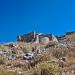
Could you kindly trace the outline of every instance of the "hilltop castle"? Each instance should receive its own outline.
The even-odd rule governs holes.
[[[38,43],[42,42],[45,43],[49,43],[47,42],[52,41],[58,42],[57,38],[55,38],[57,37],[52,34],[45,34],[33,32],[30,32],[30,33],[18,36],[17,37],[17,41],[32,42]]]

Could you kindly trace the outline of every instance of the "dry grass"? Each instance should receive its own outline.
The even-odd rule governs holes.
[[[58,65],[56,64],[52,64],[45,62],[38,64],[37,67],[34,68],[32,75],[59,75],[60,74]]]
[[[34,75],[60,75],[54,70],[58,70],[59,69],[58,64],[52,64],[54,63],[50,64],[45,61],[51,61],[52,59],[56,59],[56,60],[62,57],[66,57],[67,58],[66,63],[64,66],[65,67],[70,67],[70,66],[75,64],[75,48],[69,48],[71,49],[64,48],[60,49],[62,48],[52,48],[49,50],[45,51],[40,54],[39,54],[35,57],[34,57],[33,61],[38,63],[35,64],[35,66],[38,66],[36,67],[31,68],[31,65],[28,63],[24,62],[24,64],[20,63],[21,60],[22,62],[21,58],[17,59],[13,61],[11,61],[5,62],[7,61],[3,58],[4,57],[0,58],[0,65],[4,65],[5,66],[10,65],[11,66],[12,64],[12,68],[16,68],[14,67],[18,68],[18,66],[21,70],[22,68],[22,71],[26,72],[27,71],[27,74],[25,75],[29,75],[28,74],[29,71],[27,70],[31,70],[32,70],[33,74]],[[25,43],[22,43],[22,42],[18,44],[23,47],[22,48],[22,49],[20,48],[19,50],[17,49],[14,50],[19,51],[21,51],[22,50],[23,52],[23,48],[24,50],[25,52],[27,49],[27,51],[31,51],[31,48],[37,46],[39,46],[43,48],[46,46],[44,45],[32,43],[27,43],[29,44]],[[20,75],[16,72],[10,72],[6,70],[6,69],[1,67],[0,70],[0,75]],[[1,49],[4,50],[5,49],[6,51],[6,46],[4,49],[4,46],[1,46]],[[26,47],[26,50],[24,49],[24,47]],[[16,52],[16,56],[18,53]],[[20,56],[20,53],[19,54]]]
[[[13,72],[11,72],[5,69],[1,66],[0,67],[0,75],[21,75],[23,74],[18,74],[18,72],[17,71]]]

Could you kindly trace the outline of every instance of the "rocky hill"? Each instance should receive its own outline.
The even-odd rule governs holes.
[[[75,75],[75,39],[74,35],[75,37],[75,32],[68,32],[64,35],[60,36],[55,36],[52,34],[47,34],[35,33],[31,33],[25,34],[21,36],[18,36],[18,38],[16,42],[12,42],[3,44],[0,44],[0,75],[6,75],[7,72],[7,75]]]

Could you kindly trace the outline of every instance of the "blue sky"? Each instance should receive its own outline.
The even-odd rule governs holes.
[[[65,32],[70,31],[74,31],[75,29],[75,0],[0,0],[0,42],[3,42],[12,41],[16,40],[16,36],[21,34],[25,34],[25,33],[33,31],[34,29],[38,32],[47,33],[52,33],[56,35],[64,34]]]

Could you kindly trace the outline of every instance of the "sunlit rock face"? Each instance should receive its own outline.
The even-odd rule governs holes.
[[[50,40],[49,39],[48,37],[44,37],[40,39],[40,42],[43,44],[48,44]]]

